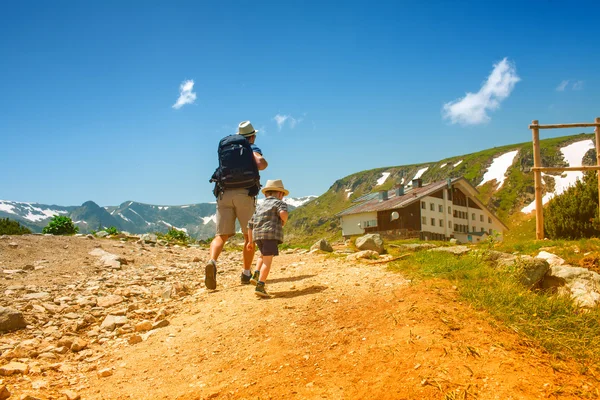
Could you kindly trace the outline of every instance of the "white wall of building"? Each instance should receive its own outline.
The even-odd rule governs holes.
[[[368,212],[366,213],[360,213],[356,214],[346,215],[341,218],[342,235],[344,236],[357,235],[361,235],[365,233],[364,228],[372,224],[377,221],[377,212]]]

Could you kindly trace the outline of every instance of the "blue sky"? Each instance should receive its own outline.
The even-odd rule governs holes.
[[[335,180],[364,169],[435,161],[496,146],[531,141],[528,125],[533,118],[545,123],[590,122],[600,114],[600,52],[600,25],[593,18],[600,10],[599,2],[523,1],[399,1],[395,2],[275,1],[164,2],[153,1],[47,2],[1,2],[0,8],[0,136],[2,145],[0,199],[75,206],[91,199],[101,205],[116,205],[128,200],[154,204],[174,205],[214,201],[208,180],[217,164],[216,153],[219,138],[235,132],[238,122],[249,119],[261,132],[256,140],[270,164],[262,179],[282,179],[294,197],[324,193]],[[556,132],[543,131],[542,138],[581,132],[563,130]],[[174,107],[186,82],[187,98]]]

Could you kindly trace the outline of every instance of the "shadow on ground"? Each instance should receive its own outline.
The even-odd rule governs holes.
[[[270,284],[276,283],[287,282],[293,282],[298,281],[316,276],[316,275],[312,274],[314,275],[302,275],[290,277],[282,278],[269,279],[267,282]]]
[[[325,286],[315,285],[316,286],[311,286],[303,289],[278,292],[271,291],[270,294],[277,298],[293,298],[301,296],[319,293],[327,289],[329,287]]]

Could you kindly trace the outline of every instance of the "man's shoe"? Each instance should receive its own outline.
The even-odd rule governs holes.
[[[256,286],[258,284],[260,272],[259,271],[255,271],[252,276],[250,280],[250,283]]]
[[[216,277],[217,273],[216,262],[213,260],[211,260],[206,264],[205,269],[205,285],[207,289],[214,290],[216,289]]]
[[[241,275],[241,284],[246,285],[248,285],[251,281],[251,277],[249,274],[248,276],[243,273]]]
[[[259,284],[256,286],[255,293],[256,295],[265,298],[270,298],[271,296],[271,295],[267,293],[266,289],[264,284]]]

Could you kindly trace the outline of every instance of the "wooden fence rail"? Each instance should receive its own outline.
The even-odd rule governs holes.
[[[533,120],[529,127],[532,131],[532,137],[534,154],[534,166],[532,170],[534,174],[536,217],[536,239],[540,240],[544,239],[544,224],[542,194],[542,172],[586,171],[596,170],[598,174],[599,198],[599,208],[600,206],[600,117],[596,117],[594,123],[580,123],[562,124],[540,125],[538,120]],[[539,129],[545,129],[568,128],[578,128],[580,127],[595,127],[596,166],[566,167],[543,167],[541,164],[541,155],[539,137]]]

